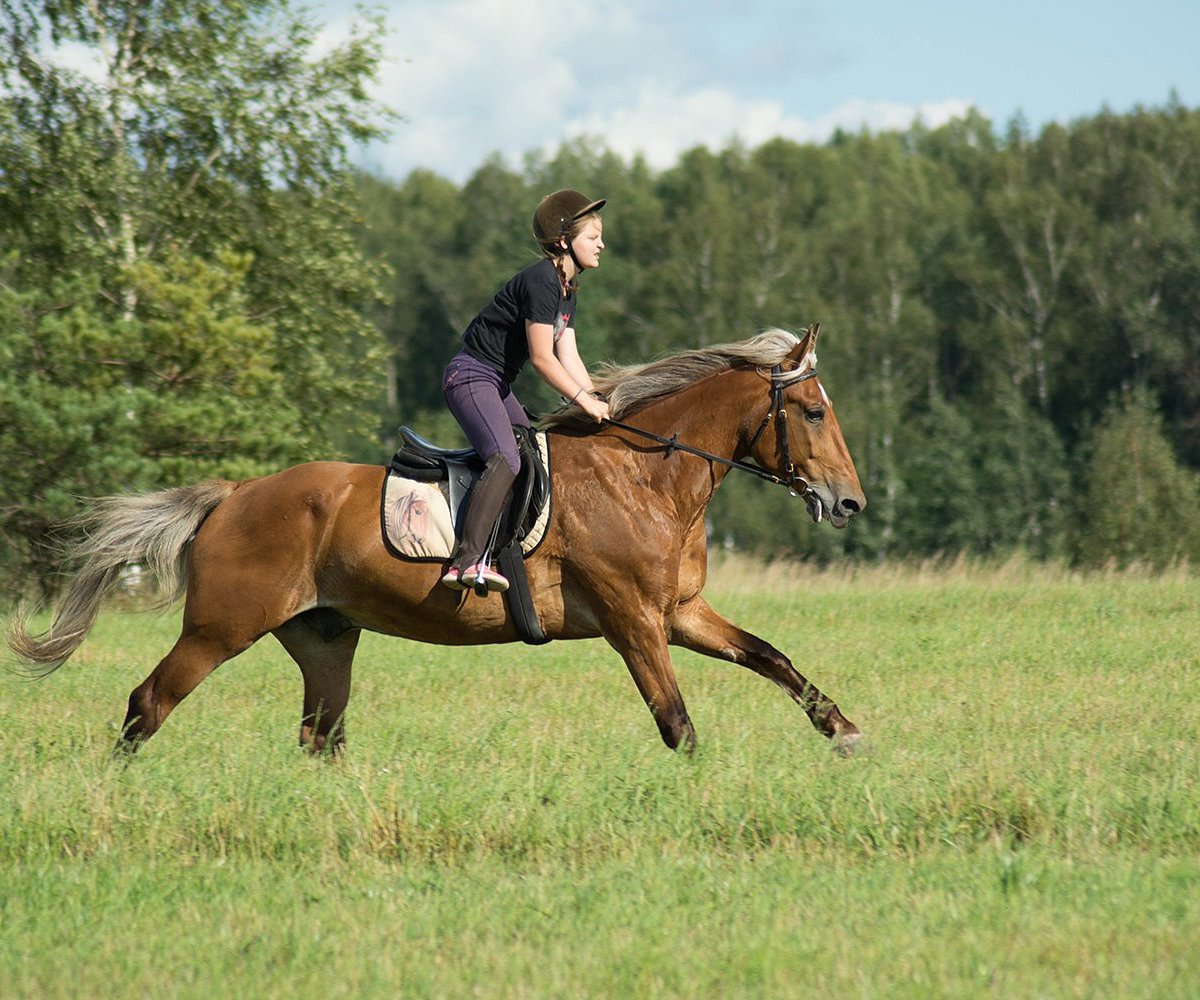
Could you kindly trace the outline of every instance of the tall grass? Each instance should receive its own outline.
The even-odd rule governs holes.
[[[741,669],[678,651],[674,660],[701,743],[691,758],[666,751],[621,662],[602,641],[453,650],[364,636],[349,714],[350,754],[336,762],[309,759],[294,746],[301,705],[299,674],[270,639],[216,671],[128,766],[108,759],[128,694],[172,643],[177,620],[109,611],[74,659],[48,681],[0,680],[4,797],[0,812],[0,982],[5,996],[275,995],[556,997],[655,996],[1190,996],[1200,991],[1200,722],[1197,583],[1184,572],[1083,575],[1019,562],[819,571],[725,561],[715,572],[708,596],[723,613],[780,647],[868,733],[867,753],[840,760],[780,691]]]

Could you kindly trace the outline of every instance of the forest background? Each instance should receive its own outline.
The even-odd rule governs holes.
[[[519,170],[490,158],[461,185],[421,170],[396,183],[355,169],[352,151],[388,126],[366,95],[381,59],[379,25],[367,15],[339,48],[314,56],[315,24],[284,0],[220,3],[18,3],[0,1],[0,140],[0,596],[52,590],[54,533],[84,496],[167,487],[211,476],[248,477],[317,457],[385,463],[402,422],[450,445],[460,440],[440,398],[440,372],[472,316],[510,273],[535,258],[528,220],[540,196],[565,185],[606,199],[604,264],[582,282],[579,333],[585,359],[628,362],[751,336],[764,327],[821,324],[821,367],[870,504],[849,532],[817,531],[786,492],[730,476],[709,511],[712,544],[777,559],[870,560],[1021,554],[1087,566],[1196,562],[1200,549],[1200,113],[1169,97],[1163,107],[1096,115],[1032,132],[1019,118],[999,126],[976,113],[936,129],[836,135],[824,145],[775,140],[756,147],[695,148],[663,171],[606,150],[602,136],[527,156]],[[69,42],[101,53],[100,72],[86,76],[54,64],[52,50]],[[517,387],[529,408],[544,412],[557,403],[534,378]]]

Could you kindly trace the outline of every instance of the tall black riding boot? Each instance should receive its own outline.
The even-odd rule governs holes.
[[[493,528],[501,512],[515,477],[502,455],[497,454],[488,459],[483,472],[472,488],[468,497],[461,538],[453,565],[461,571],[472,567],[479,562],[487,546]],[[507,589],[505,580],[505,586],[490,589]]]

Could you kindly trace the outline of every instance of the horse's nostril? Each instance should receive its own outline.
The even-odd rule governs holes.
[[[839,504],[840,508],[846,513],[850,515],[858,513],[861,509],[861,508],[858,502],[852,499],[842,499]]]

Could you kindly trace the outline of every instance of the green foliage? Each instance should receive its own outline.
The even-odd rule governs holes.
[[[0,587],[47,586],[43,553],[51,525],[70,509],[67,496],[169,485],[213,475],[245,477],[308,458],[368,453],[377,442],[386,389],[383,341],[367,314],[378,292],[379,273],[350,232],[355,208],[348,155],[352,143],[375,136],[385,115],[364,93],[381,55],[377,17],[360,21],[342,45],[316,56],[317,26],[283,0],[236,3],[120,2],[100,4],[72,2],[0,5],[0,47],[13,56],[0,61],[0,255],[0,396],[4,414],[0,436],[0,527],[6,542]],[[86,75],[56,64],[54,46],[69,45],[95,62]]]
[[[980,471],[973,462],[979,451],[976,429],[968,413],[952,406],[940,396],[934,396],[927,412],[915,419],[904,440],[902,461],[903,478],[900,484],[900,537],[891,540],[891,548],[910,553],[957,553],[977,550],[988,538],[988,520],[983,504],[994,484],[982,488]]]
[[[442,408],[441,369],[456,350],[461,334],[472,314],[453,269],[444,265],[458,253],[466,210],[454,185],[426,172],[414,172],[399,188],[367,176],[358,178],[358,192],[363,218],[357,237],[367,254],[388,267],[382,297],[371,316],[386,334],[389,347],[389,415],[393,423],[415,410]]]
[[[0,289],[0,410],[7,416],[0,427],[0,451],[7,470],[0,482],[0,526],[13,543],[5,570],[14,571],[25,559],[44,587],[49,584],[46,548],[53,526],[73,512],[74,496],[163,487],[210,476],[243,477],[272,471],[301,449],[297,417],[285,383],[272,364],[277,348],[274,328],[248,320],[244,284],[249,261],[245,255],[223,254],[211,263],[191,256],[133,266],[125,280],[140,300],[137,316],[126,320],[93,310],[95,286],[85,281],[57,283],[49,295]]]
[[[1144,389],[1135,389],[1109,407],[1094,431],[1087,450],[1090,457],[1082,496],[1081,519],[1075,544],[1078,561],[1088,566],[1127,566],[1142,561],[1160,569],[1178,561],[1200,561],[1200,479],[1194,471],[1180,466],[1163,431],[1161,416]]]
[[[421,170],[396,183],[356,174],[348,166],[352,143],[375,136],[390,115],[365,97],[382,51],[378,17],[364,16],[341,47],[315,55],[316,24],[288,1],[66,3],[0,3],[0,155],[0,307],[11,320],[1,334],[5,467],[34,463],[5,477],[0,510],[8,582],[66,503],[63,496],[254,470],[320,456],[384,461],[403,422],[450,442],[461,440],[441,401],[440,373],[471,317],[512,272],[535,258],[528,220],[541,195],[567,185],[606,199],[604,266],[582,280],[578,328],[584,360],[640,361],[674,350],[744,338],[767,326],[822,324],[821,367],[868,496],[868,509],[846,534],[812,528],[799,504],[758,484],[729,479],[709,513],[714,542],[779,557],[867,559],[1023,550],[1040,557],[1100,558],[1101,512],[1117,499],[1074,473],[1111,398],[1127,384],[1143,385],[1179,468],[1200,469],[1200,114],[1172,99],[1164,108],[1101,114],[1034,133],[1019,118],[1000,130],[976,111],[939,129],[837,136],[822,146],[775,139],[756,148],[691,149],[661,173],[606,150],[601,136],[530,154],[518,170],[491,156],[460,186]],[[1119,559],[1161,562],[1193,551],[1182,535],[1174,556],[1156,532],[1123,530]],[[529,370],[516,388],[534,412],[559,405],[554,393]],[[54,65],[57,43],[96,57],[86,76]]]
[[[439,372],[470,316],[529,252],[528,212],[544,192],[566,184],[606,198],[604,264],[582,282],[579,335],[584,360],[639,361],[673,350],[747,337],[763,327],[822,324],[821,367],[868,496],[868,509],[844,536],[811,530],[800,506],[758,484],[727,480],[709,513],[713,542],[772,556],[868,558],[1023,550],[1040,557],[1060,556],[1075,546],[1067,518],[1083,501],[1071,461],[1112,395],[1132,374],[1147,386],[1164,416],[1163,432],[1187,468],[1200,467],[1200,113],[1175,105],[1087,119],[1032,135],[1019,119],[1000,135],[977,112],[942,128],[878,135],[841,135],[822,147],[775,139],[757,148],[693,149],[660,175],[607,153],[600,141],[578,140],[550,156],[530,156],[519,173],[490,160],[462,189],[420,172],[397,187],[372,180],[363,215],[372,222],[362,237],[395,268],[394,298],[380,319],[396,360],[395,422],[440,426]],[[517,389],[536,411],[557,405],[553,394],[527,372]]]
[[[903,430],[899,447],[903,477],[900,492],[902,534],[894,542],[893,551],[908,555],[975,553],[993,555],[1022,551],[1043,558],[1060,555],[1062,532],[1061,508],[1068,493],[1068,476],[1062,446],[1050,422],[1024,401],[1011,383],[999,382],[988,406],[953,406],[937,395],[924,413]]]

